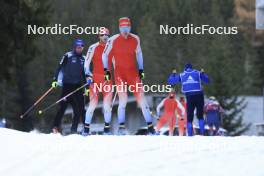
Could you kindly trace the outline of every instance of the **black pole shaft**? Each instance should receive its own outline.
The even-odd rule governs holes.
[[[45,112],[62,101],[66,100],[66,98],[67,98],[80,90],[89,84],[90,83],[87,83],[83,85],[75,90],[71,92],[65,96],[61,98],[57,101],[44,109],[39,111],[39,114],[41,114]]]

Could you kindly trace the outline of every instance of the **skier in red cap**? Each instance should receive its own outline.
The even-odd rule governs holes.
[[[182,117],[183,117],[185,112],[184,108],[181,104],[176,98],[176,96],[175,92],[170,92],[168,96],[169,97],[167,97],[161,101],[161,102],[157,107],[156,112],[157,110],[157,116],[161,118],[159,118],[157,125],[156,132],[157,130],[156,134],[159,135],[160,132],[159,132],[162,127],[167,123],[169,124],[169,135],[172,136],[174,131],[176,120],[176,112]],[[162,116],[160,117],[160,108],[164,107],[164,112]]]
[[[109,69],[109,64],[110,55],[114,56],[113,57],[114,71],[114,76],[115,82],[118,87],[123,86],[126,84],[132,88],[132,91],[141,109],[148,126],[148,131],[153,134],[155,131],[153,127],[151,114],[147,103],[145,99],[143,90],[138,85],[142,83],[142,79],[144,79],[143,61],[143,57],[140,44],[140,40],[138,36],[134,34],[130,33],[131,29],[131,23],[129,18],[124,17],[119,19],[119,29],[120,33],[113,36],[109,40],[104,51],[102,56],[105,74],[105,79],[108,80],[111,76]],[[118,91],[119,103],[118,112],[119,130],[119,134],[124,136],[125,132],[125,110],[128,96],[126,91]]]
[[[109,37],[109,30],[106,28],[101,28],[99,34],[99,42],[96,43],[90,46],[87,53],[85,63],[85,72],[87,81],[89,79],[93,80],[93,83],[88,90],[87,88],[84,95],[88,96],[90,92],[90,99],[89,106],[86,112],[85,122],[84,129],[82,133],[82,135],[86,136],[89,135],[90,129],[90,125],[94,111],[98,103],[99,89],[100,85],[102,86],[103,104],[103,110],[105,123],[104,128],[104,134],[110,134],[111,109],[112,95],[112,89],[107,89],[104,87],[108,86],[109,88],[112,84],[112,80],[106,81],[104,79],[104,75],[102,59],[102,54]],[[91,62],[93,65],[93,72],[91,72]],[[111,62],[109,62],[109,69],[111,66]]]

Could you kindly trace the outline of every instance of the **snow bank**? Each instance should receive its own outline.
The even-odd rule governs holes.
[[[237,176],[249,175],[254,176],[264,176],[264,137],[249,137],[245,136],[239,137],[205,137],[197,136],[192,138],[188,137],[147,136],[94,136],[84,137],[77,135],[72,135],[65,137],[53,134],[48,134],[26,133],[5,129],[0,129],[0,149],[1,153],[0,160],[0,175],[7,176],[19,175],[36,176],[46,176],[50,175],[63,176],[72,176],[117,175],[124,176],[129,175],[133,176],[162,175],[197,176],[222,176],[226,175]]]

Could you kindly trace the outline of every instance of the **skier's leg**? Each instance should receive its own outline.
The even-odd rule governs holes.
[[[65,101],[61,101],[60,103],[60,107],[55,117],[53,125],[53,132],[57,132],[56,131],[58,132],[59,129],[61,124],[61,120],[64,114],[68,104],[68,99]],[[66,85],[65,84],[62,88],[61,98],[68,94],[70,91],[68,86]]]
[[[209,115],[207,112],[206,117],[206,124],[208,125],[209,129],[209,136],[212,136],[214,132],[213,131],[213,125],[212,116],[209,112]]]
[[[193,134],[193,126],[192,124],[194,115],[194,111],[195,107],[193,101],[193,96],[188,96],[186,97],[187,101],[187,128],[188,136],[192,136]]]
[[[92,84],[90,87],[90,100],[88,108],[87,108],[85,117],[84,132],[83,130],[84,135],[89,134],[90,130],[90,126],[92,119],[94,111],[98,103],[98,91],[94,89],[94,87]]]
[[[111,119],[111,114],[112,98],[112,90],[107,91],[109,92],[103,92],[103,107],[104,117],[105,123],[110,123]]]
[[[117,115],[118,115],[118,120],[119,124],[123,124],[124,126],[125,120],[125,110],[127,102],[128,97],[126,92],[118,92],[119,103]]]
[[[162,127],[167,123],[167,118],[166,114],[163,114],[159,119],[157,123],[156,131],[159,132]]]
[[[204,97],[203,94],[198,94],[200,95],[196,95],[196,102],[197,116],[198,120],[199,118],[199,123],[200,135],[204,135],[204,130],[205,132],[204,128],[205,124],[203,116],[204,101]]]
[[[142,111],[142,113],[146,122],[148,126],[148,129],[149,133],[154,134],[155,132],[152,121],[152,117],[150,111],[149,106],[146,100],[143,89],[142,88],[142,84],[138,76],[134,76],[136,77],[133,79],[128,79],[128,84],[132,86],[133,86],[132,89],[133,92],[135,97],[136,97],[137,102]]]
[[[184,132],[185,128],[184,130],[185,126],[184,128],[185,124],[184,119],[180,118],[178,120],[179,136],[183,136],[184,134]]]
[[[215,127],[215,131],[214,135],[218,135],[218,133],[220,126],[220,118],[219,120],[218,114],[216,114],[215,119],[214,125]]]
[[[213,124],[208,124],[209,128],[209,136],[213,136],[214,135]]]
[[[174,135],[174,130],[175,126],[176,118],[174,115],[170,115],[169,118],[169,135],[172,136]]]
[[[81,123],[84,124],[85,118],[85,112],[86,114],[85,109],[85,104],[84,100],[85,102],[85,97],[83,95],[83,90],[82,92],[81,90],[77,92],[77,97],[75,97],[79,100],[77,101],[78,103],[79,108],[80,112],[80,115]],[[79,120],[78,121],[79,123]]]
[[[117,111],[118,119],[119,127],[118,131],[118,135],[126,135],[125,124],[125,110],[127,102],[128,97],[126,92],[118,92],[119,101],[118,112]]]
[[[117,87],[116,92],[117,90],[119,102],[117,115],[118,117],[118,122],[120,126],[125,127],[125,110],[127,102],[128,96],[126,91],[125,82],[125,81],[121,75],[115,72],[115,82]]]
[[[151,116],[149,107],[144,94],[143,92],[139,93],[136,93],[135,95],[139,105],[142,111],[142,113],[144,117],[146,122],[148,123],[152,123],[152,118]]]
[[[118,94],[119,102],[117,114],[118,118],[119,127],[118,131],[118,135],[124,135],[126,134],[125,127],[125,118],[127,99],[128,99],[127,90],[125,86],[125,82],[126,82],[122,75],[115,72],[115,81],[117,88],[116,90]]]
[[[67,107],[68,102],[66,101],[62,101],[60,102],[60,106],[59,110],[56,115],[54,121],[53,126],[53,130],[58,130],[60,129],[61,121]]]
[[[184,130],[185,126],[184,128],[185,124],[184,117],[181,116],[181,113],[179,108],[176,109],[179,119],[178,117],[178,126],[179,136],[183,136],[184,134]]]
[[[110,126],[112,111],[111,112],[112,100],[112,93],[111,91],[109,92],[103,92],[103,105],[104,119],[105,123],[104,128],[104,132],[106,133],[110,133]]]
[[[84,124],[85,118],[85,98],[83,94],[83,91],[79,91],[78,94],[78,100],[80,111],[80,115],[81,123]]]
[[[90,100],[89,105],[86,111],[85,124],[89,124],[91,123],[93,114],[96,107],[98,103],[98,94],[99,94],[97,90],[94,90],[94,88],[92,85],[90,88]]]
[[[82,92],[81,90],[72,95],[72,101],[70,101],[71,104],[73,109],[74,115],[72,123],[71,132],[73,133],[77,133],[78,124],[80,120],[82,113],[81,108],[82,110],[81,104],[82,106],[82,102],[79,102],[83,100],[79,97],[82,96]]]

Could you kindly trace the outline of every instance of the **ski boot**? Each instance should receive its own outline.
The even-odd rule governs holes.
[[[69,134],[78,134],[77,129],[71,129],[71,133]]]
[[[110,124],[109,123],[105,123],[104,128],[103,136],[104,135],[112,135],[112,134],[110,130]]]
[[[118,131],[118,135],[123,136],[121,135],[126,135],[126,129],[124,123],[120,123]]]
[[[159,136],[160,135],[160,131],[156,131],[154,135]]]
[[[89,124],[85,124],[84,127],[84,128],[81,134],[83,136],[89,136],[90,134],[90,128]]]
[[[152,122],[148,122],[150,123],[147,123],[148,127],[148,134],[146,135],[155,135],[155,133],[156,133],[154,128]]]

